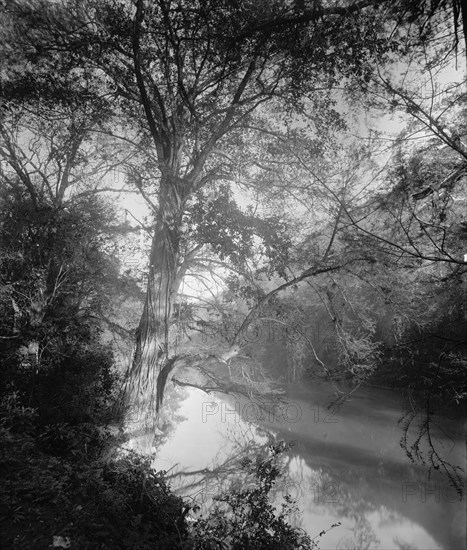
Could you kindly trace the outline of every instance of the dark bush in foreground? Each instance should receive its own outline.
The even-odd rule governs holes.
[[[293,502],[287,499],[279,513],[270,501],[270,492],[280,473],[278,458],[284,447],[271,447],[270,456],[244,461],[243,466],[251,482],[246,489],[232,489],[218,498],[218,504],[206,519],[187,522],[189,506],[170,491],[162,475],[151,469],[150,459],[131,453],[115,458],[105,458],[107,450],[117,444],[104,425],[95,423],[100,416],[86,400],[87,416],[80,417],[76,403],[68,412],[64,410],[67,391],[52,409],[46,404],[48,424],[44,424],[44,415],[39,408],[24,406],[20,391],[5,393],[0,402],[0,547],[15,550],[46,549],[60,546],[74,550],[161,549],[210,550],[221,548],[261,550],[272,549],[311,549],[317,546],[301,530],[291,527],[286,518],[294,509]],[[91,393],[102,389],[94,378],[79,377],[75,379],[81,386],[75,386],[77,394],[83,393],[87,382]],[[48,395],[41,390],[35,396]],[[55,419],[50,411],[56,411]]]
[[[41,451],[31,433],[31,423],[35,416],[35,410],[18,406],[16,398],[8,398],[2,402],[0,468],[3,474],[0,483],[0,514],[2,547],[16,549],[39,549],[51,547],[55,536],[70,542],[69,548],[80,550],[89,549],[124,549],[175,548],[185,533],[183,521],[176,521],[183,516],[183,501],[170,493],[163,479],[150,468],[148,460],[131,454],[111,461],[75,459],[52,456]]]

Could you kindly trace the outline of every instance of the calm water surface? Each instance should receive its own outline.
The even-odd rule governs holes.
[[[300,512],[294,515],[293,522],[302,527],[313,537],[336,522],[342,522],[319,539],[319,547],[325,549],[466,549],[466,497],[459,495],[450,477],[465,487],[466,446],[464,420],[436,414],[430,427],[431,447],[426,436],[421,438],[419,458],[412,463],[400,442],[404,432],[399,421],[406,411],[400,396],[390,391],[372,388],[360,389],[338,410],[326,408],[333,398],[331,386],[303,383],[286,389],[288,405],[279,407],[268,404],[264,410],[246,400],[217,399],[197,390],[178,390],[172,400],[177,402],[170,431],[154,441],[157,452],[154,467],[168,471],[174,491],[194,500],[205,510],[217,494],[233,480],[241,478],[239,462],[245,456],[254,457],[256,452],[272,441],[294,441],[294,447],[284,455],[284,477],[278,484],[275,496],[278,502],[286,493],[295,497]],[[421,418],[415,417],[407,432],[407,448],[417,440]],[[429,458],[433,448],[437,454],[439,469],[429,468]]]

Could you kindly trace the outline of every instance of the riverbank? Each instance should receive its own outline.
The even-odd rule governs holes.
[[[238,468],[245,468],[250,480],[249,487],[229,490],[220,496],[222,507],[211,510],[207,517],[194,520],[188,514],[195,504],[174,494],[163,472],[152,467],[152,457],[122,449],[123,435],[116,427],[123,422],[117,404],[121,381],[114,369],[111,351],[96,344],[77,347],[45,368],[41,365],[4,363],[0,399],[0,546],[14,550],[44,550],[52,548],[68,548],[72,550],[171,550],[213,550],[222,546],[254,550],[261,548],[288,548],[310,550],[316,546],[302,531],[289,525],[289,503],[276,515],[268,493],[281,473],[275,465],[283,447],[272,447],[266,455],[252,457]],[[247,500],[250,506],[246,510],[243,505]]]

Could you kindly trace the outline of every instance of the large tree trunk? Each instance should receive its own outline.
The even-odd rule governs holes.
[[[126,402],[132,406],[129,417],[131,421],[143,421],[156,426],[164,388],[168,373],[174,365],[176,350],[171,348],[175,342],[172,315],[173,304],[178,292],[180,281],[177,272],[179,263],[182,215],[182,206],[179,198],[180,194],[174,179],[167,178],[161,188],[158,213],[151,245],[147,290],[144,307],[137,332],[135,352],[126,387]]]

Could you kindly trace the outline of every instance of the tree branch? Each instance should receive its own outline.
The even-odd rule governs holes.
[[[257,25],[251,26],[235,37],[240,41],[259,33],[275,31],[288,27],[315,22],[322,18],[334,16],[346,16],[371,6],[376,6],[382,3],[380,0],[362,0],[352,5],[346,6],[335,6],[323,8],[320,3],[314,3],[313,8],[306,10],[300,15],[295,15],[288,17],[281,17]]]

